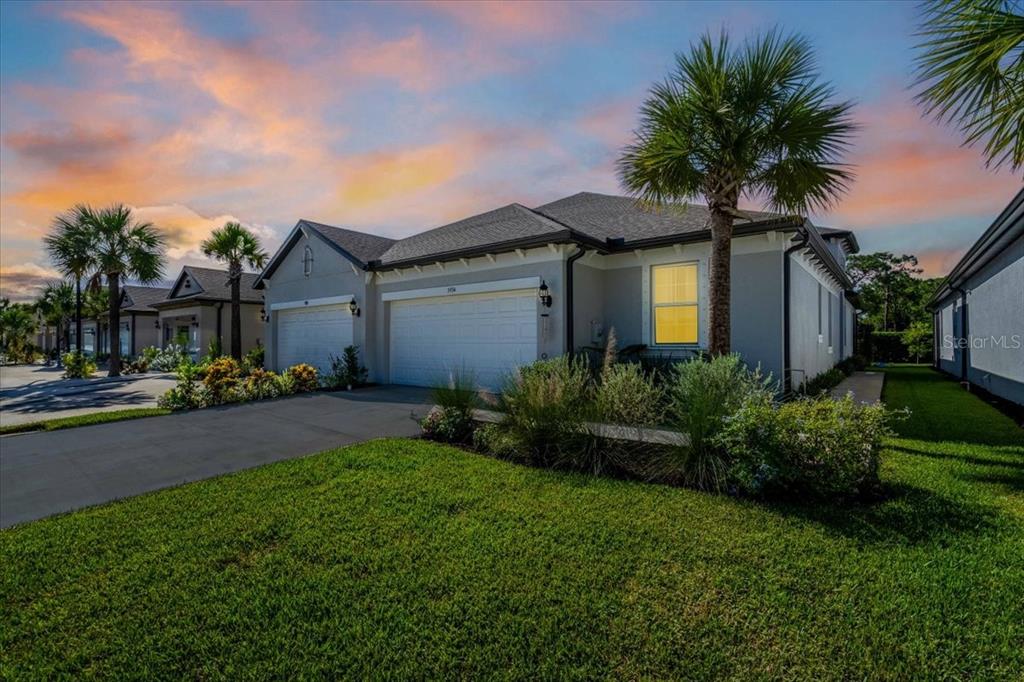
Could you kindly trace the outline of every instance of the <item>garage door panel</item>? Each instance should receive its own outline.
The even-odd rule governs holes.
[[[424,299],[394,302],[391,306],[390,368],[392,383],[430,386],[447,381],[454,372],[472,372],[480,386],[498,389],[515,368],[535,360],[537,352],[537,314],[535,293],[530,290],[448,297],[441,299]]]
[[[329,371],[331,355],[340,357],[344,348],[353,343],[353,332],[352,317],[347,305],[335,305],[283,310],[277,313],[277,363],[280,370],[301,362],[313,365],[322,373]]]

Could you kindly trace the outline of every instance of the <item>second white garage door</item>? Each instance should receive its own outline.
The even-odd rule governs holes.
[[[348,304],[285,309],[276,313],[277,337],[277,366],[280,371],[297,363],[307,363],[316,367],[322,373],[330,370],[330,356],[341,357],[344,348],[353,343],[353,326]]]
[[[392,383],[423,386],[433,386],[446,381],[452,372],[469,371],[481,387],[498,390],[509,373],[517,367],[534,361],[537,356],[537,330],[538,324],[536,291],[532,289],[496,293],[460,295],[391,302],[390,318],[390,374]]]

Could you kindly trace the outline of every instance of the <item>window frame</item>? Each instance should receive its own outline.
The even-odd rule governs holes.
[[[305,277],[310,277],[313,270],[314,257],[312,248],[307,243],[304,247],[302,263],[303,265],[303,273]]]
[[[663,348],[700,348],[701,322],[700,318],[701,308],[701,300],[700,281],[701,269],[699,259],[652,264],[648,267],[649,293],[648,307],[649,313],[649,321],[650,347]],[[659,304],[655,302],[656,298],[655,292],[656,282],[655,271],[660,268],[680,267],[682,266],[693,267],[695,272],[695,297],[692,302],[663,303]],[[657,319],[656,310],[660,307],[692,307],[696,309],[696,338],[693,342],[657,343]]]

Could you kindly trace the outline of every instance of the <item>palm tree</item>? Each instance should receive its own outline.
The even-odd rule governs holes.
[[[25,352],[31,347],[30,337],[36,325],[36,321],[32,313],[31,306],[23,303],[12,303],[4,297],[0,302],[0,349],[11,359],[18,361],[25,360],[29,354]]]
[[[57,350],[57,360],[59,365],[61,361],[60,343],[63,337],[65,348],[70,349],[70,331],[68,323],[76,314],[76,304],[75,293],[69,282],[48,282],[36,304],[36,309],[47,324],[53,324],[56,328]]]
[[[54,265],[67,277],[73,278],[75,283],[75,305],[76,345],[80,353],[82,349],[82,281],[90,272],[93,266],[92,232],[87,224],[88,212],[85,206],[79,205],[55,218],[50,233],[44,239],[44,244]]]
[[[101,277],[106,280],[109,296],[109,327],[110,359],[109,376],[120,376],[120,283],[122,279],[133,279],[145,284],[159,280],[163,273],[164,250],[164,238],[151,223],[136,221],[130,208],[119,203],[97,211],[85,206],[85,223],[92,232],[93,244],[94,282],[98,283]]]
[[[1024,12],[1020,0],[931,0],[924,5],[924,22],[919,34],[923,39],[917,61],[919,86],[923,87],[917,98],[927,112],[939,121],[956,123],[965,135],[966,146],[983,142],[988,164],[997,168],[1008,161],[1015,172],[1024,166]]]
[[[210,237],[201,243],[201,249],[205,255],[227,263],[229,282],[231,286],[231,356],[237,360],[241,360],[241,331],[240,284],[243,262],[253,269],[261,269],[265,264],[269,255],[262,249],[257,236],[237,222],[228,222],[221,228],[213,230]]]
[[[733,221],[746,215],[737,208],[739,198],[761,199],[775,210],[800,213],[831,205],[853,177],[840,160],[855,126],[850,118],[851,102],[835,102],[832,87],[818,82],[814,59],[809,43],[801,37],[783,37],[774,31],[733,50],[724,32],[716,42],[706,33],[690,51],[676,56],[676,68],[665,82],[653,86],[641,110],[641,124],[618,162],[621,185],[641,201],[658,206],[671,206],[695,197],[703,197],[710,211],[711,250],[710,269],[710,318],[709,351],[716,356],[730,351],[730,264]]]
[[[105,315],[109,315],[110,301],[108,289],[102,287],[98,280],[94,280],[86,291],[82,303],[82,312],[84,319],[92,319],[96,321],[93,352],[98,355],[101,351],[103,326],[101,321]]]

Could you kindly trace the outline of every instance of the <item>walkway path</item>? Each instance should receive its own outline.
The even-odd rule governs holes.
[[[882,390],[885,376],[882,371],[859,371],[846,378],[831,391],[832,396],[838,398],[844,397],[848,392],[853,394],[854,400],[860,403],[869,404],[881,401]]]

